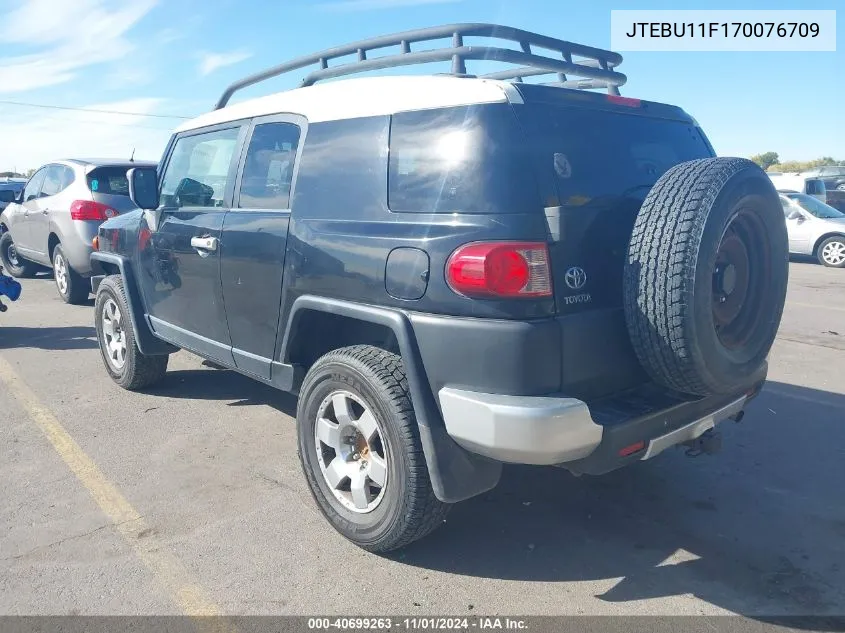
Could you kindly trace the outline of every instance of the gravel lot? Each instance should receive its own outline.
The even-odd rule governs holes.
[[[786,314],[771,359],[770,382],[740,424],[724,423],[722,453],[690,460],[680,450],[601,478],[576,478],[557,468],[508,467],[497,490],[457,506],[439,532],[397,555],[379,558],[344,542],[320,516],[305,486],[296,453],[293,398],[230,372],[205,367],[199,358],[183,352],[173,356],[166,381],[149,394],[126,393],[108,379],[96,346],[90,306],[68,306],[59,301],[50,277],[24,281],[23,298],[0,317],[0,576],[0,614],[380,614],[845,614],[845,272],[793,261]]]

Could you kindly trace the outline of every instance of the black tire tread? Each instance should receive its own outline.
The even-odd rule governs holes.
[[[707,158],[682,163],[666,171],[647,195],[635,222],[628,250],[624,276],[624,303],[629,335],[638,358],[650,375],[672,389],[685,393],[706,394],[709,388],[696,371],[692,361],[694,352],[684,334],[685,325],[692,309],[682,298],[689,295],[695,283],[698,248],[694,240],[701,234],[708,215],[702,211],[710,208],[726,182],[741,169],[755,165],[750,161],[739,158]]]
[[[6,253],[9,241],[14,241],[9,231],[5,231],[0,238],[0,261],[8,273],[14,277],[19,278],[31,278],[38,272],[39,266],[35,263],[27,260],[18,255],[19,266],[14,266],[7,258]]]
[[[127,341],[127,359],[126,363],[127,375],[120,377],[115,377],[107,361],[103,358],[107,371],[120,386],[129,391],[137,391],[153,385],[160,381],[166,373],[169,359],[169,355],[159,355],[151,356],[142,354],[138,348],[134,336],[134,332],[131,327],[127,327],[126,331]],[[130,318],[130,310],[126,296],[122,277],[118,275],[111,275],[103,279],[99,287],[95,303],[95,319],[99,320],[100,308],[104,294],[109,292],[118,302],[123,316],[128,322]],[[101,332],[98,322],[96,328],[99,337]]]
[[[385,552],[399,549],[429,534],[443,523],[452,506],[437,499],[432,488],[425,458],[420,440],[418,426],[411,401],[407,378],[401,357],[389,351],[369,345],[355,345],[334,350],[321,357],[311,369],[330,363],[350,364],[365,376],[369,374],[374,380],[376,389],[393,404],[399,414],[393,421],[401,436],[408,464],[408,485],[405,491],[408,497],[404,512],[392,530],[390,540],[383,540],[371,546],[359,544],[362,548],[376,552]],[[301,392],[306,391],[307,375]]]

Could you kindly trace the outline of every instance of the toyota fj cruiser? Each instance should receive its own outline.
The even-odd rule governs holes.
[[[381,552],[405,546],[441,524],[450,505],[495,487],[504,462],[559,466],[578,474],[599,474],[649,458],[676,444],[707,453],[717,449],[716,422],[739,417],[765,381],[768,355],[782,315],[788,272],[786,230],[777,194],[764,172],[745,159],[718,158],[696,121],[678,107],[619,96],[621,56],[614,53],[499,25],[467,24],[438,27],[367,40],[308,56],[242,80],[226,90],[216,109],[177,129],[157,170],[139,166],[130,175],[131,196],[139,209],[108,220],[100,227],[94,254],[95,323],[105,369],[124,389],[144,389],[164,377],[170,353],[182,348],[299,397],[297,424],[300,461],[317,505],[335,529],[363,548]],[[316,67],[297,89],[227,106],[236,90],[306,66]],[[450,75],[370,77],[315,83],[353,73],[434,61],[452,61]],[[505,68],[482,76],[467,75],[467,60],[499,61]],[[451,45],[425,50],[423,43],[446,38]],[[496,42],[470,45],[464,39],[484,37]],[[540,85],[535,78],[549,74],[554,82]]]

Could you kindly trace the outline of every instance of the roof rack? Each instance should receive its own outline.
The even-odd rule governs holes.
[[[556,74],[555,86],[584,89],[606,88],[610,94],[619,95],[618,88],[626,82],[626,76],[614,70],[622,61],[622,56],[614,52],[570,42],[511,27],[480,23],[462,23],[414,30],[362,40],[295,59],[245,78],[230,85],[217,102],[215,110],[225,107],[235,92],[274,77],[310,66],[319,65],[319,69],[313,71],[301,81],[300,87],[310,86],[322,80],[375,70],[434,62],[451,61],[451,75],[467,76],[466,64],[467,60],[491,60],[510,64],[514,67],[480,76],[489,79],[522,81],[524,77]],[[521,50],[491,46],[464,45],[464,37],[485,37],[519,43]],[[410,45],[451,37],[451,46],[413,52]],[[368,58],[368,53],[375,50],[398,45],[401,52]],[[330,60],[357,54],[357,60],[329,67]],[[561,59],[535,54],[532,46],[561,54]]]

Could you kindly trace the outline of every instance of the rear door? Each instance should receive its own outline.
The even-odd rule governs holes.
[[[531,103],[515,108],[527,134],[536,173],[547,202],[546,214],[551,236],[550,253],[557,311],[561,318],[564,360],[562,390],[592,398],[602,395],[596,389],[611,393],[642,381],[644,376],[631,347],[624,318],[622,281],[625,258],[635,218],[647,193],[662,174],[680,162],[712,155],[712,149],[693,122],[644,116],[639,108],[599,106],[589,108],[548,103]]]
[[[282,281],[290,215],[290,203],[295,163],[305,124],[304,119],[284,116],[258,118],[252,125],[236,185],[233,209],[225,215],[221,244],[221,282],[234,360],[238,368],[266,379],[270,379],[280,312]]]
[[[30,215],[30,229],[33,246],[43,258],[48,258],[48,244],[51,227],[51,222],[66,226],[66,221],[69,217],[69,201],[64,200],[61,195],[74,181],[75,176],[73,169],[65,165],[57,164],[52,164],[48,166],[39,196],[36,202],[36,212]]]
[[[220,244],[224,218],[231,205],[237,166],[247,126],[238,122],[180,134],[171,144],[160,181],[161,200],[159,225],[141,232],[141,284],[153,329],[166,340],[231,365],[233,360],[220,283]]]

